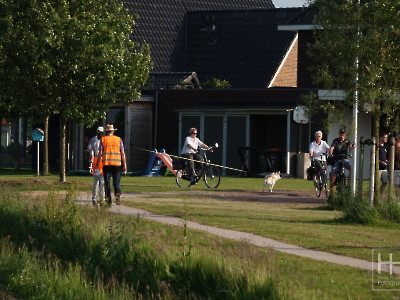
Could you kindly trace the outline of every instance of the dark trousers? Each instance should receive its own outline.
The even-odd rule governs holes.
[[[323,164],[325,168],[325,170],[327,166],[325,161],[321,161],[316,159],[313,160],[313,165],[315,169],[315,175],[317,176],[319,174],[323,167],[322,164]]]
[[[113,180],[114,193],[115,195],[119,194],[120,196],[121,192],[120,188],[121,170],[121,166],[103,166],[104,185],[105,191],[105,196],[110,202],[111,200],[111,190],[110,186],[111,176]]]
[[[196,153],[194,154],[182,154],[181,156],[185,158],[189,159],[190,164],[191,168],[189,168],[191,172],[191,174],[189,174],[191,180],[195,179],[194,178],[195,172],[195,168],[201,168],[201,163],[197,162],[194,161],[194,160],[203,162],[203,157],[200,155]]]

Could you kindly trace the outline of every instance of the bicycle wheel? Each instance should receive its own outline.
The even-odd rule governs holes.
[[[322,181],[321,184],[322,182],[322,188],[325,192],[326,197],[329,198],[329,194],[330,194],[328,186],[328,182],[326,174],[326,171],[322,171],[321,177]]]
[[[204,179],[205,183],[208,188],[216,188],[219,186],[220,180],[220,171],[218,168],[213,166],[209,166],[205,171]]]
[[[315,192],[317,197],[320,197],[321,193],[321,187],[322,189],[321,180],[321,174],[317,174],[319,175],[316,177],[317,183],[316,181],[316,186],[314,182],[315,188]]]
[[[191,184],[190,183],[190,179],[185,170],[178,170],[176,173],[175,178],[176,176],[176,181],[177,185],[181,188],[189,188]]]
[[[338,173],[337,176],[337,191],[339,192],[344,189],[346,184],[345,179],[345,177],[343,173]]]

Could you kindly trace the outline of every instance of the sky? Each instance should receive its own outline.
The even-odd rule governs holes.
[[[283,8],[284,7],[300,7],[304,5],[308,1],[304,0],[272,0],[273,4],[278,8],[279,7]]]

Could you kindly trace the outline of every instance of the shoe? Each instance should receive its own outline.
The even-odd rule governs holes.
[[[120,205],[120,195],[118,192],[116,195],[116,205]]]
[[[97,206],[98,205],[95,199],[92,199],[91,202],[94,206]]]
[[[107,202],[106,205],[107,209],[108,208],[115,205],[115,203],[109,202]]]
[[[110,207],[112,204],[111,198],[107,197],[106,196],[105,203],[106,207]]]

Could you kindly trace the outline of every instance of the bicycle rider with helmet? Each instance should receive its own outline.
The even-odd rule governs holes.
[[[334,163],[332,167],[330,181],[330,190],[332,194],[333,188],[335,185],[337,173],[340,171],[342,157],[344,157],[344,166],[351,174],[351,162],[347,159],[348,151],[349,149],[353,150],[356,146],[354,142],[352,144],[346,137],[346,129],[339,129],[339,137],[334,139],[329,150],[329,156],[334,158]]]

